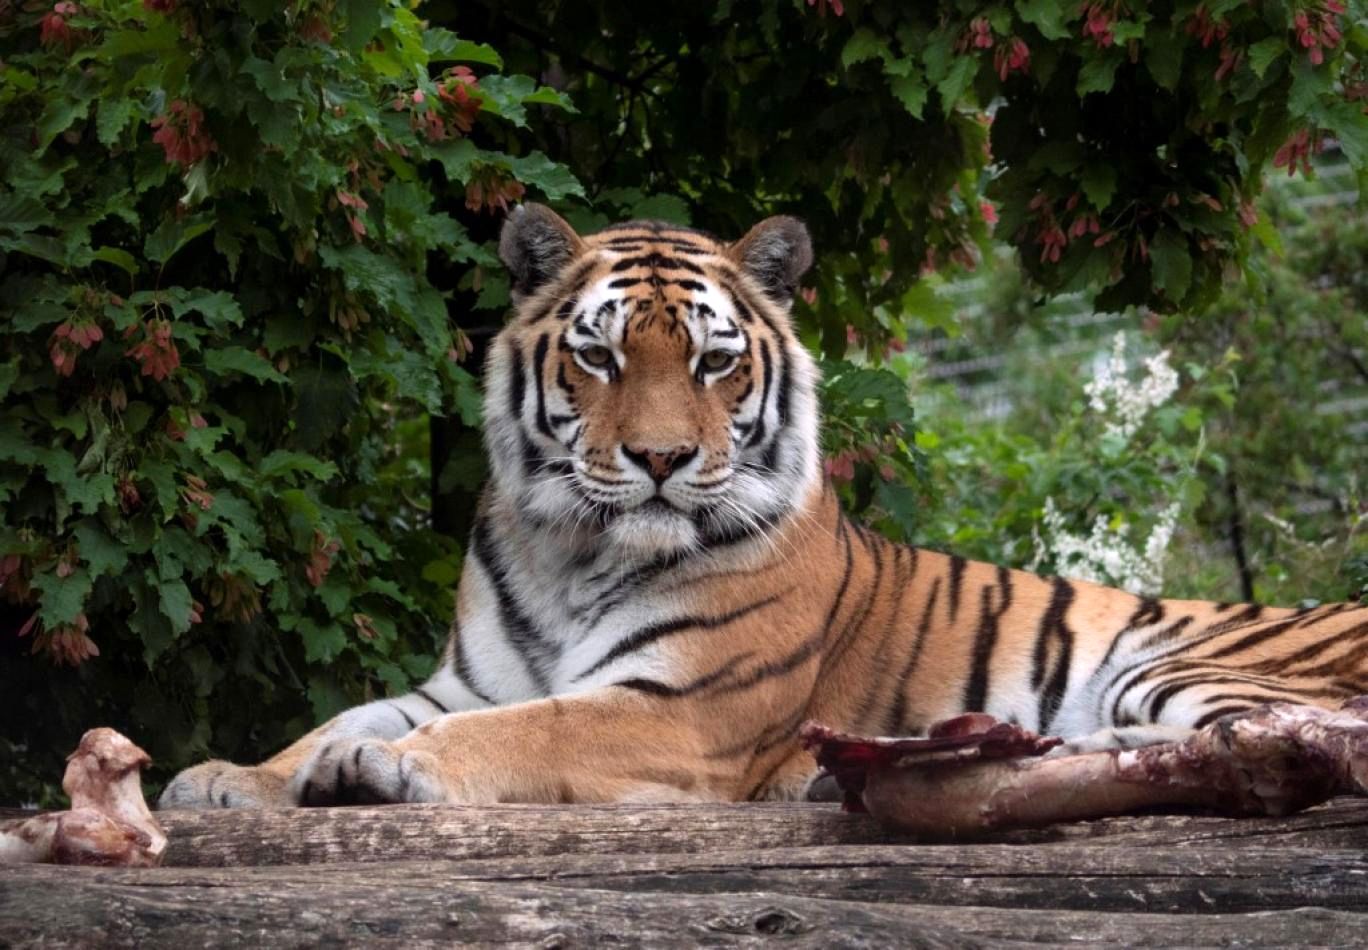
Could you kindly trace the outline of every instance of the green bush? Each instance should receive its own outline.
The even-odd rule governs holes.
[[[563,104],[560,96],[519,75],[501,76],[495,51],[423,25],[402,2],[99,0],[26,12],[0,7],[0,511],[0,651],[37,655],[0,663],[7,752],[27,749],[0,779],[5,796],[40,794],[83,729],[100,722],[130,731],[167,773],[209,752],[253,758],[350,703],[406,688],[429,671],[449,621],[461,549],[428,527],[426,473],[410,454],[425,436],[421,414],[457,412],[469,426],[479,423],[479,390],[462,360],[467,348],[427,270],[497,263],[442,206],[496,209],[533,187],[552,200],[579,191],[576,181],[542,154],[484,150],[475,142],[523,123],[529,106]]]

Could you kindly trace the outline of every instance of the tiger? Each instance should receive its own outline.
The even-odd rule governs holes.
[[[856,734],[915,735],[939,721],[974,710],[1067,740],[1064,750],[1121,749],[1180,738],[1222,717],[1272,700],[1334,706],[1368,687],[1368,607],[1344,603],[1295,608],[1154,598],[1064,577],[1048,577],[893,542],[845,514],[821,464],[817,364],[795,332],[791,302],[814,257],[808,230],[793,216],[768,217],[735,242],[660,222],[628,221],[583,237],[551,209],[527,202],[507,218],[498,241],[514,300],[510,320],[491,341],[485,369],[485,437],[490,467],[458,585],[455,618],[436,672],[412,692],[350,708],[259,765],[205,762],[177,774],[159,797],[162,809],[415,802],[490,803],[658,803],[804,799],[814,790],[817,767],[798,737],[806,719]]]

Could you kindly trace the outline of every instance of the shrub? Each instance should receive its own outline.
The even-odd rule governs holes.
[[[500,75],[495,51],[423,25],[402,2],[95,0],[24,13],[0,4],[0,273],[0,610],[0,651],[33,656],[0,664],[9,751],[27,747],[18,776],[0,777],[10,795],[60,776],[60,755],[95,721],[132,731],[167,772],[207,753],[256,756],[351,702],[402,689],[428,672],[449,620],[460,546],[428,529],[424,471],[399,450],[422,440],[412,418],[455,411],[472,426],[480,414],[476,382],[462,361],[468,346],[426,270],[496,263],[442,204],[501,209],[531,186],[553,200],[579,190],[574,179],[540,154],[481,149],[479,138],[523,124],[528,107],[563,100],[525,77]]]

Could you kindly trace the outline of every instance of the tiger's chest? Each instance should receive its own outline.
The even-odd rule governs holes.
[[[470,669],[494,701],[508,703],[579,692],[635,678],[676,673],[682,634],[695,607],[685,579],[665,564],[566,563],[531,549],[500,562],[478,563],[461,595],[460,623]]]

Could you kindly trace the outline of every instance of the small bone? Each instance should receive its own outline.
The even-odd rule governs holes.
[[[1129,750],[1045,758],[1035,757],[1059,743],[985,717],[959,730],[958,743],[949,751],[933,737],[923,740],[862,740],[808,725],[803,736],[823,767],[834,774],[851,804],[902,830],[929,837],[970,837],[990,831],[1104,817],[1157,808],[1193,808],[1227,816],[1282,815],[1315,805],[1341,793],[1368,794],[1368,697],[1361,697],[1336,710],[1277,703],[1224,717],[1182,741]]]
[[[72,800],[72,809],[0,824],[0,863],[48,862],[61,864],[147,866],[159,865],[166,843],[165,834],[146,806],[140,787],[140,769],[151,761],[145,752],[119,733],[106,727],[86,731],[77,749],[69,758],[62,786]]]

